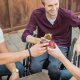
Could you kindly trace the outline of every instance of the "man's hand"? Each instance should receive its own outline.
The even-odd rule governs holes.
[[[75,44],[74,46],[73,53],[75,53],[76,51],[77,55],[80,55],[80,40],[78,39]]]
[[[19,78],[19,73],[15,72],[14,74],[13,72],[9,79],[10,80],[18,80]]]

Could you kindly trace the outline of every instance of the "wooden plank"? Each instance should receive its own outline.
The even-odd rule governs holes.
[[[22,14],[23,8],[23,6],[22,5],[24,0],[11,0],[7,1],[9,2],[9,8],[10,16],[11,26],[14,27],[22,25],[21,22],[22,24],[21,20],[22,22],[22,18],[23,12]],[[26,5],[27,5],[27,4],[26,3]],[[26,15],[27,17],[27,14]]]
[[[9,27],[10,29],[10,25],[9,14],[8,5],[8,1],[6,0],[0,0],[0,28],[1,26],[4,30],[5,29]]]
[[[34,4],[32,0],[0,0],[0,24],[3,26],[1,27],[7,31],[5,32],[10,31],[15,30],[13,31],[24,28],[27,23],[27,21],[28,21],[31,14],[34,9],[44,6],[41,4],[41,0],[34,0]],[[80,12],[80,0],[60,0],[60,6],[67,9],[70,9],[76,12]]]

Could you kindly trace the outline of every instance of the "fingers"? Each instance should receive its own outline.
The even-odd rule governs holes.
[[[73,54],[77,53],[77,57],[78,56],[80,55],[80,46],[76,44],[75,45],[73,50]]]
[[[42,50],[40,53],[44,54],[46,51],[47,50]]]
[[[47,42],[45,43],[40,44],[41,47],[46,47],[50,44]]]
[[[62,52],[56,44],[56,48],[49,48],[48,46],[48,50],[54,53],[61,54],[62,54]]]
[[[40,42],[43,43],[44,43],[51,41],[47,39],[43,37],[42,36]]]

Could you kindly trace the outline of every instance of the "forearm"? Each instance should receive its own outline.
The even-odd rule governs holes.
[[[80,80],[80,69],[71,63],[66,57],[61,57],[63,58],[59,58],[59,59],[64,65],[72,74],[77,80]]]
[[[7,53],[9,53],[8,49],[5,43],[5,42],[1,44],[0,49],[1,54],[5,53],[4,57],[6,55],[7,56],[6,52]],[[7,63],[9,64],[5,64],[5,65],[9,70],[11,73],[15,71],[16,70],[16,66],[15,63]],[[4,61],[4,60],[3,59],[3,61]],[[6,59],[6,61],[7,61],[7,60]]]
[[[29,34],[26,38],[26,41],[32,43],[36,44],[36,43],[40,42],[40,38],[37,38],[30,35]]]
[[[0,64],[5,64],[14,62],[27,58],[29,55],[28,51],[26,50],[23,51],[14,53],[6,53],[0,54]],[[6,55],[6,56],[5,57],[5,55]]]

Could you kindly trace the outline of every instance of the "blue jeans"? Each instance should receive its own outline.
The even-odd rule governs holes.
[[[25,70],[21,62],[16,62],[16,67],[19,71],[19,73],[20,77],[25,76]],[[2,76],[11,75],[10,71],[7,69],[5,65],[0,65],[0,76]]]
[[[72,75],[68,72],[70,71],[64,70],[65,76],[64,74],[63,76],[63,72],[64,71],[60,70],[60,68],[62,64],[61,62],[50,55],[46,52],[47,53],[45,53],[42,55],[38,57],[34,58],[32,58],[31,67],[31,72],[34,73],[41,72],[43,67],[43,65],[47,58],[48,58],[49,62],[48,69],[48,74],[51,80],[61,80],[59,79],[64,80],[69,80],[71,77]],[[65,47],[59,46],[60,50],[62,51],[65,56],[67,56],[67,55],[69,48]],[[71,76],[69,76],[65,75],[68,74]],[[66,77],[65,78],[65,79],[62,78]]]
[[[60,70],[60,74],[61,80],[71,80],[69,79],[73,76],[72,75],[67,69],[62,69],[64,70]]]

